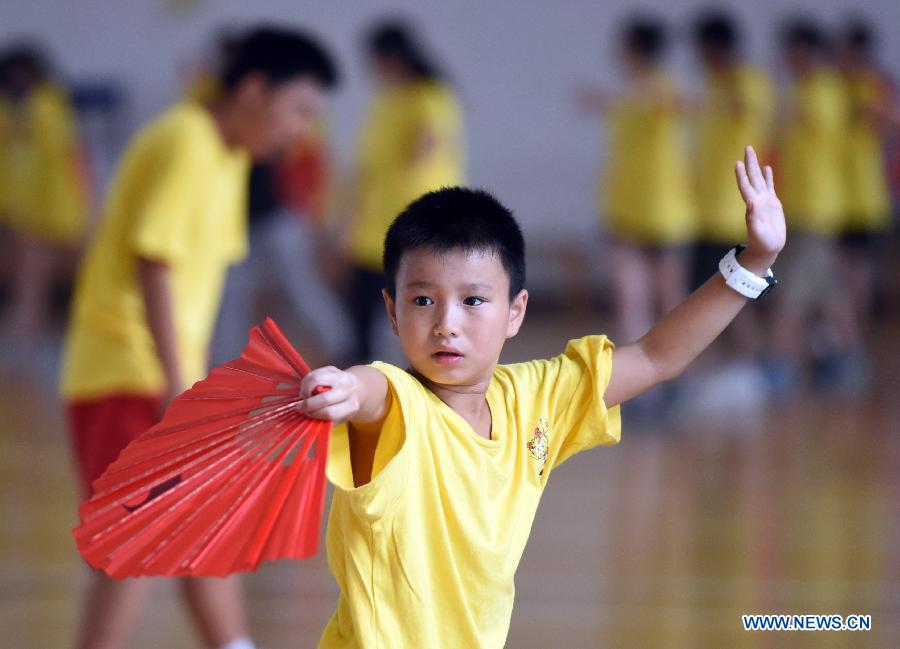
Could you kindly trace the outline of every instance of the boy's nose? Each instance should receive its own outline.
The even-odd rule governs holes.
[[[454,337],[458,336],[458,331],[457,327],[453,321],[452,312],[451,308],[443,308],[439,313],[433,328],[433,334],[438,337]]]

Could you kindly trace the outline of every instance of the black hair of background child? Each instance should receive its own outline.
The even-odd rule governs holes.
[[[339,74],[334,60],[325,47],[314,37],[297,30],[269,27],[260,27],[250,31],[240,39],[222,74],[222,82],[225,90],[231,90],[238,86],[241,80],[251,74],[261,74],[270,84],[275,86],[308,77],[327,89],[333,88],[339,82]]]
[[[625,21],[622,30],[623,44],[631,51],[647,63],[658,63],[665,55],[669,41],[669,35],[666,26],[662,20],[654,16],[646,15],[635,15]]]

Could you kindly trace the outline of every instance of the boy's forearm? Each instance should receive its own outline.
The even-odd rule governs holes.
[[[727,286],[721,274],[717,273],[677,307],[664,317],[637,343],[660,375],[660,380],[669,380],[681,374],[693,360],[717,338],[732,321],[749,300]],[[774,260],[750,257],[746,252],[740,255],[741,265],[757,275],[763,276]]]
[[[170,271],[166,263],[144,258],[138,258],[138,274],[148,326],[155,344],[158,357],[166,379],[168,393],[181,390],[183,382],[177,350],[177,337],[175,331],[170,282]]]
[[[356,414],[349,418],[355,424],[368,424],[382,421],[385,417],[390,405],[389,397],[390,393],[386,379],[383,373],[374,368],[367,366],[353,366],[346,371],[354,376],[357,382],[357,390],[359,405]]]

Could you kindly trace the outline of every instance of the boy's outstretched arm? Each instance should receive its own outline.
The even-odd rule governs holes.
[[[636,342],[618,348],[614,351],[612,373],[605,395],[606,404],[611,407],[635,397],[659,383],[679,376],[686,368],[727,326],[737,315],[748,299],[727,286],[719,272],[656,324],[648,333]],[[754,149],[747,147],[744,161],[736,164],[737,185],[747,206],[746,215],[748,243],[738,259],[740,266],[762,277],[785,245],[785,220],[781,204],[775,193],[772,170],[768,166],[761,170]]]

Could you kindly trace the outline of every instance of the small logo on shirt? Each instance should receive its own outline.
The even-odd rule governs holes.
[[[545,418],[540,418],[538,424],[534,429],[532,439],[527,442],[526,446],[532,458],[536,460],[540,463],[540,468],[539,475],[543,475],[543,471],[547,458],[550,445],[550,431],[549,420]]]

